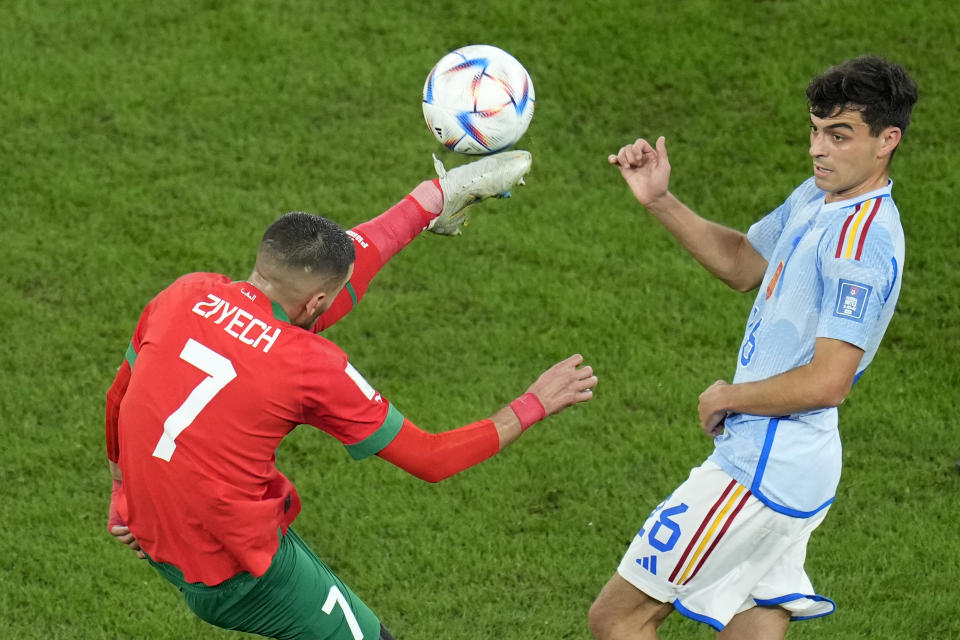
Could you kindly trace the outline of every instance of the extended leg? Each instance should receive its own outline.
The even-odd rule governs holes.
[[[781,607],[761,607],[757,606],[742,612],[734,616],[722,631],[717,634],[717,640],[783,640],[790,621],[790,613]]]
[[[619,575],[615,573],[604,587],[591,607],[589,614],[589,627],[596,640],[655,640],[657,636],[656,629],[673,609],[673,605],[655,600],[632,585]]]

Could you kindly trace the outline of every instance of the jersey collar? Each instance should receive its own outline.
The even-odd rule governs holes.
[[[263,309],[270,310],[275,319],[291,324],[289,318],[282,306],[278,302],[270,300],[268,296],[262,292],[259,288],[247,281],[235,281],[231,284],[239,289],[241,294]]]
[[[827,203],[822,205],[821,210],[835,210],[854,206],[873,198],[879,198],[891,195],[893,184],[893,180],[889,178],[885,186],[863,194],[858,195],[848,199]]]
[[[290,324],[290,320],[288,316],[283,308],[279,303],[275,301],[271,301],[272,306],[272,310],[275,318],[284,322]]]

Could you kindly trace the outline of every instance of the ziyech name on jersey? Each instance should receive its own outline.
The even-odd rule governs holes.
[[[232,306],[226,301],[211,293],[207,295],[206,299],[196,303],[192,309],[194,313],[204,318],[213,320],[214,324],[221,325],[227,334],[254,348],[262,348],[263,352],[267,354],[281,333],[281,328],[270,325],[237,306]],[[214,317],[219,312],[218,316]]]

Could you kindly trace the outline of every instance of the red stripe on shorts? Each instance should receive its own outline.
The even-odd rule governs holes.
[[[687,580],[682,584],[686,584],[696,576],[698,572],[726,532],[738,513],[752,495],[750,491],[747,491],[734,510],[727,519],[718,535],[703,556],[693,572]]]
[[[709,511],[685,550],[670,576],[668,581],[673,582],[696,543],[699,538],[716,511],[736,484],[736,481],[732,480]]]

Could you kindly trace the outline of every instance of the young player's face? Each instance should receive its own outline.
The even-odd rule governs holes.
[[[886,185],[888,178],[887,169],[890,155],[900,138],[900,129],[890,126],[877,136],[872,136],[859,110],[846,109],[826,118],[820,118],[810,113],[810,154],[813,159],[815,185],[827,192],[826,201],[831,202],[854,197]]]

